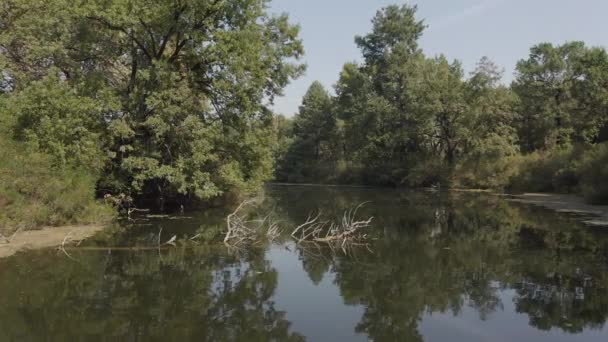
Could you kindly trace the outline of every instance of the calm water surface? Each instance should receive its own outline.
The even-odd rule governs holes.
[[[370,246],[351,249],[347,254],[322,247],[297,247],[291,241],[236,251],[219,244],[195,246],[179,243],[176,248],[127,250],[107,247],[136,246],[155,247],[161,227],[163,242],[175,235],[182,239],[203,232],[206,239],[222,229],[228,208],[181,216],[140,219],[104,233],[64,253],[54,250],[27,252],[0,261],[0,341],[521,341],[608,341],[608,229],[582,227],[572,219],[538,208],[512,203],[490,195],[444,194],[377,189],[295,187],[268,187],[258,213],[272,213],[286,228],[302,223],[310,212],[322,210],[324,218],[339,217],[343,211],[366,201],[372,201],[362,210],[362,216],[375,216]]]

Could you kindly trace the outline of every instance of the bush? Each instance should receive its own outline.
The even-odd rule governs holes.
[[[465,188],[490,189],[500,191],[505,190],[509,185],[512,179],[519,171],[521,160],[521,156],[511,156],[498,159],[483,159],[465,162],[457,166],[454,175],[454,186]]]
[[[577,168],[584,150],[590,146],[582,145],[571,147],[564,147],[544,152],[536,152],[516,158],[515,164],[518,164],[518,169],[515,175],[511,179],[507,188],[514,191],[545,192],[560,192],[564,193],[577,191],[579,186],[579,178],[577,174]]]
[[[409,187],[428,187],[439,184],[447,185],[450,171],[440,158],[430,157],[428,158],[420,158],[413,163],[413,167],[409,170],[400,185],[405,185]]]
[[[45,226],[55,226],[67,224],[84,224],[104,222],[113,218],[114,213],[113,209],[95,200],[95,178],[83,170],[51,168],[52,162],[49,156],[27,150],[21,146],[0,137],[0,225],[5,232],[20,228],[29,229]]]
[[[519,172],[521,157],[516,146],[508,137],[506,138],[497,134],[491,134],[473,146],[470,153],[456,166],[453,176],[454,186],[458,187],[503,190],[509,185],[511,178]]]
[[[107,160],[107,153],[102,152],[103,138],[103,113],[108,109],[97,100],[77,95],[66,82],[60,81],[58,77],[47,77],[39,81],[32,82],[23,89],[7,98],[3,106],[0,121],[4,127],[6,136],[13,138],[32,150],[40,152],[50,157],[49,161],[56,167],[71,167],[75,166],[93,172],[97,172],[103,168]]]
[[[603,143],[593,147],[593,148],[585,152],[578,168],[578,173],[580,180],[582,193],[589,202],[597,204],[608,204],[608,143]]]

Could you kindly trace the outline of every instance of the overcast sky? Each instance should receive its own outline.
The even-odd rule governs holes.
[[[426,54],[432,56],[442,53],[451,59],[459,59],[468,73],[482,56],[488,56],[505,69],[505,81],[510,82],[515,64],[520,59],[526,57],[531,46],[540,42],[549,42],[560,44],[567,41],[582,40],[592,46],[608,46],[608,0],[420,0],[416,1],[390,0],[272,0],[271,12],[276,13],[288,12],[292,23],[299,23],[306,52],[304,60],[308,66],[306,75],[295,81],[286,89],[285,96],[276,100],[275,108],[278,113],[290,116],[297,111],[302,96],[313,81],[318,80],[329,89],[333,88],[343,64],[348,61],[361,61],[360,53],[354,43],[354,36],[368,33],[371,27],[370,21],[378,9],[389,4],[413,3],[419,5],[418,17],[424,20],[429,27],[425,32],[420,43]]]

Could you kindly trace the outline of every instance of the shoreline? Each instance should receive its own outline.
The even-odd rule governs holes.
[[[585,203],[581,196],[569,194],[541,193],[532,193],[514,194],[500,193],[479,189],[415,189],[425,191],[439,191],[469,193],[479,193],[495,195],[503,198],[507,201],[540,207],[571,216],[576,220],[590,227],[608,227],[608,205],[594,205]],[[0,242],[0,259],[12,256],[23,251],[55,247],[68,243],[78,242],[91,237],[109,226],[106,224],[94,224],[90,225],[74,225],[54,227],[45,227],[35,230],[22,231]],[[289,186],[340,187],[351,188],[375,188],[368,186],[353,186],[314,184],[301,184],[271,183],[268,185]]]
[[[575,195],[569,194],[539,193],[522,193],[524,194],[512,195],[505,194],[501,196],[505,196],[507,201],[533,205],[552,210],[556,212],[571,215],[577,220],[590,227],[608,227],[608,205],[597,205],[589,204],[584,201],[583,197]]]
[[[44,227],[40,229],[17,232],[14,236],[7,238],[9,241],[0,242],[0,259],[9,257],[19,252],[29,250],[47,248],[60,246],[65,243],[79,241],[89,238],[106,228],[109,225],[101,225],[77,225],[54,227]]]
[[[412,188],[407,190],[434,192],[445,192],[486,194],[499,196],[508,201],[542,207],[556,212],[573,216],[577,220],[590,227],[608,227],[608,205],[601,205],[589,204],[585,202],[583,196],[572,194],[544,193],[528,193],[514,194],[498,192],[486,189],[447,188],[443,189],[427,188]],[[265,183],[268,185],[278,186],[328,187],[333,188],[345,187],[343,188],[364,188],[371,189],[376,188],[381,189],[385,187],[374,186],[356,185],[325,184],[319,183]],[[398,187],[393,188],[387,187],[389,189],[403,189]]]

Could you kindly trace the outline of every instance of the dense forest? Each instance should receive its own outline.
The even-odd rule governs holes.
[[[416,18],[416,7],[405,5],[384,7],[373,19],[371,33],[354,38],[363,58],[362,64],[348,63],[344,65],[332,96],[319,82],[313,83],[304,97],[298,113],[293,120],[281,117],[275,120],[281,147],[276,174],[278,180],[286,182],[320,182],[417,187],[444,186],[518,191],[581,192],[592,202],[608,202],[608,125],[608,54],[604,48],[588,47],[582,42],[570,42],[560,45],[542,43],[532,47],[529,56],[518,61],[513,82],[508,86],[502,82],[503,71],[487,57],[482,58],[473,72],[466,76],[459,61],[450,61],[444,56],[426,57],[417,44],[426,26],[423,21]]]
[[[481,59],[476,70],[467,76],[459,62],[425,55],[417,44],[426,26],[416,15],[416,6],[389,6],[377,12],[370,34],[354,38],[363,56],[362,63],[345,63],[333,96],[319,83],[312,84],[295,118],[289,119],[272,112],[273,101],[291,80],[303,75],[306,66],[300,62],[304,52],[298,26],[290,24],[287,15],[270,15],[267,0],[183,0],[167,1],[137,0],[51,0],[3,0],[0,7],[0,225],[13,227],[100,221],[112,216],[113,211],[96,200],[106,196],[133,199],[136,205],[163,210],[196,205],[255,191],[266,181],[341,183],[416,187],[437,185],[512,190],[582,192],[591,202],[608,202],[608,125],[608,55],[605,50],[576,41],[557,46],[545,43],[532,47],[529,56],[518,63],[515,80],[509,87],[501,83],[502,71],[488,58]]]

